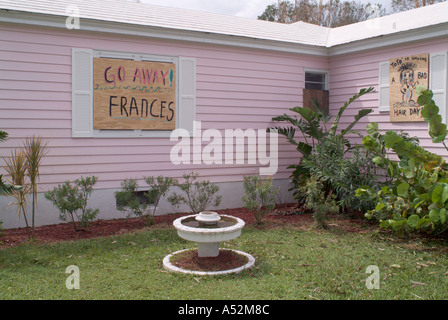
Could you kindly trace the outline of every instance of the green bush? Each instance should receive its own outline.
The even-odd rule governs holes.
[[[180,188],[183,194],[173,193],[167,200],[174,206],[178,206],[182,204],[187,204],[190,208],[192,213],[196,214],[204,211],[212,205],[216,207],[220,205],[222,197],[217,194],[220,188],[216,185],[211,183],[207,180],[200,181],[196,181],[199,175],[199,174],[192,172],[193,173],[183,175],[184,181],[183,183],[175,182],[175,185]]]
[[[366,186],[362,187],[357,191],[357,195],[375,201],[376,205],[374,209],[367,212],[365,217],[378,220],[382,228],[390,228],[398,232],[445,232],[448,228],[448,165],[442,157],[426,150],[420,146],[418,140],[410,138],[391,130],[383,134],[378,131],[378,125],[374,123],[368,126],[367,130],[369,134],[363,141],[364,146],[373,152],[377,152],[382,146],[397,157],[398,161],[392,161],[386,153],[379,154],[373,159],[378,165],[384,168],[390,181],[378,191]],[[418,103],[423,106],[422,113],[425,121],[429,123],[429,134],[433,139],[433,143],[442,143],[445,147],[446,127],[443,123],[438,108],[432,99],[433,93],[429,90],[424,90],[418,98]]]
[[[273,118],[273,121],[290,123],[290,127],[276,127],[267,130],[274,129],[287,138],[290,143],[294,144],[302,156],[298,164],[288,167],[294,170],[291,176],[295,198],[300,202],[305,203],[309,202],[307,188],[311,186],[322,188],[321,192],[325,199],[333,198],[338,206],[354,210],[361,210],[372,207],[372,201],[355,197],[356,190],[361,186],[367,184],[374,186],[376,182],[377,170],[370,152],[361,146],[353,145],[346,136],[350,134],[360,135],[353,127],[365,116],[371,113],[372,109],[361,109],[351,122],[344,130],[339,130],[340,122],[343,114],[350,104],[359,98],[373,91],[374,87],[361,90],[342,106],[331,124],[329,122],[332,117],[324,113],[323,109],[316,102],[314,110],[298,107],[289,109],[301,117],[286,115]],[[297,140],[296,135],[298,130],[301,134],[301,139]],[[314,181],[309,183],[310,178]]]
[[[256,222],[259,225],[263,223],[263,219],[268,212],[272,211],[275,207],[275,198],[279,188],[274,188],[272,184],[272,177],[263,178],[259,176],[253,175],[255,176],[248,176],[244,177],[244,188],[245,192],[242,199],[248,209],[253,212]]]
[[[145,194],[151,204],[152,202],[154,206],[152,213],[152,217],[147,217],[151,220],[151,224],[156,212],[159,203],[161,198],[165,196],[171,187],[177,183],[177,180],[169,177],[165,177],[161,175],[161,176],[154,177],[152,176],[143,178],[150,188]]]
[[[306,185],[302,186],[300,191],[305,194],[305,205],[307,209],[312,210],[314,219],[318,227],[326,229],[328,226],[326,222],[328,217],[327,216],[328,213],[339,213],[339,207],[336,202],[336,198],[334,194],[331,193],[327,195],[324,193],[325,188],[322,184],[322,180],[317,178],[312,177],[308,179]]]
[[[93,176],[75,180],[74,183],[67,181],[62,185],[57,186],[52,190],[45,193],[45,198],[53,203],[54,207],[58,208],[60,214],[59,217],[61,221],[71,221],[75,230],[78,231],[87,227],[89,223],[95,219],[99,212],[99,208],[94,210],[87,208],[87,203],[93,191],[93,187],[97,181],[97,177]],[[78,226],[76,221],[78,221],[80,227]]]
[[[122,190],[115,192],[115,196],[117,205],[117,209],[121,211],[126,213],[126,217],[128,218],[132,216],[141,217],[145,214],[148,206],[148,203],[144,201],[141,201],[137,194],[139,187],[138,183],[136,179],[126,179],[121,182]]]
[[[144,177],[145,183],[149,186],[149,190],[143,193],[143,197],[138,195],[139,187],[137,180],[133,179],[127,179],[122,182],[122,190],[115,192],[115,196],[118,210],[125,212],[127,217],[134,216],[138,217],[147,216],[148,221],[148,225],[152,225],[157,208],[157,207],[161,198],[166,195],[170,188],[172,186],[176,183],[175,179],[160,175],[156,177],[148,176],[150,177]],[[148,208],[151,203],[154,207],[151,214],[148,214]]]

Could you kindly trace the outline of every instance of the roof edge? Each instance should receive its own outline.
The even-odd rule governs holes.
[[[80,31],[89,32],[95,32],[124,35],[146,37],[158,39],[193,42],[208,44],[213,44],[276,51],[309,55],[328,56],[328,48],[323,46],[297,43],[277,40],[256,38],[207,32],[157,27],[145,27],[135,24],[83,18],[79,29],[68,30],[74,32]],[[0,9],[0,22],[60,29],[66,29],[66,16],[53,15],[47,14]]]

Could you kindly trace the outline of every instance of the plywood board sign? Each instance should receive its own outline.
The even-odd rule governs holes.
[[[100,58],[94,58],[94,81],[93,85],[94,91],[93,95],[94,105],[94,130],[174,130],[176,126],[176,65],[172,63],[140,61]]]
[[[422,107],[418,105],[415,90],[418,84],[428,88],[429,72],[429,54],[420,54],[397,58],[390,59],[390,69],[389,73],[390,81],[390,116],[391,122],[420,122],[424,120],[421,114]]]

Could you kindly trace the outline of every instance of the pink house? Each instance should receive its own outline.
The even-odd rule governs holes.
[[[370,122],[378,122],[381,129],[404,130],[417,137],[428,150],[445,155],[444,150],[431,143],[426,123],[408,118],[391,103],[397,90],[393,86],[391,60],[415,59],[416,68],[414,83],[426,84],[434,91],[436,100],[446,121],[448,79],[448,2],[332,29],[299,22],[290,25],[113,0],[92,1],[84,0],[0,0],[0,129],[8,131],[10,139],[0,145],[0,156],[9,156],[11,148],[20,147],[26,137],[40,136],[48,140],[49,152],[44,159],[41,171],[37,225],[58,223],[58,212],[43,196],[44,192],[65,181],[91,175],[100,178],[88,206],[100,209],[99,219],[124,217],[117,209],[114,194],[125,178],[136,178],[144,188],[143,177],[162,175],[180,178],[185,173],[194,172],[220,186],[223,199],[221,208],[242,207],[243,176],[263,173],[273,174],[276,184],[282,188],[278,201],[290,201],[288,165],[297,163],[299,155],[285,139],[267,136],[261,137],[265,129],[273,125],[272,117],[288,112],[289,108],[306,103],[303,89],[327,91],[329,95],[329,110],[331,114],[362,88],[375,87],[376,92],[363,97],[347,110],[342,121],[349,123],[360,107],[375,109],[355,127],[361,130]],[[0,197],[0,218],[6,228],[24,226],[13,208],[6,208],[11,199]],[[204,149],[219,135],[228,143],[210,153]],[[173,152],[184,142],[189,142],[190,155]],[[157,211],[161,214],[174,211],[164,200]],[[245,150],[238,158],[238,150]]]

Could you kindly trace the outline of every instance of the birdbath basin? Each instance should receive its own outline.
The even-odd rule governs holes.
[[[198,257],[217,257],[219,253],[220,242],[232,240],[240,236],[245,223],[242,219],[226,215],[220,215],[215,212],[207,211],[206,212],[202,212],[197,215],[192,215],[180,218],[174,221],[173,224],[176,229],[179,236],[186,240],[196,242],[198,243]]]
[[[231,260],[224,261],[233,266],[227,269],[222,263],[220,270],[209,270],[203,264],[200,268],[190,265],[186,267],[170,260],[173,258],[181,256],[186,252],[195,252],[195,250],[185,249],[170,254],[163,259],[163,265],[168,271],[199,275],[221,275],[225,274],[238,273],[253,266],[255,262],[255,258],[249,254],[241,251],[230,249],[220,249],[220,243],[234,239],[240,236],[245,223],[242,219],[226,215],[219,215],[218,213],[210,211],[206,211],[195,215],[186,216],[175,220],[173,224],[181,238],[198,243],[197,255],[193,259],[203,259],[203,263],[208,260],[208,267],[213,266],[213,263],[223,258]],[[241,261],[241,257],[245,264],[241,265],[236,264],[232,265],[232,262]]]

